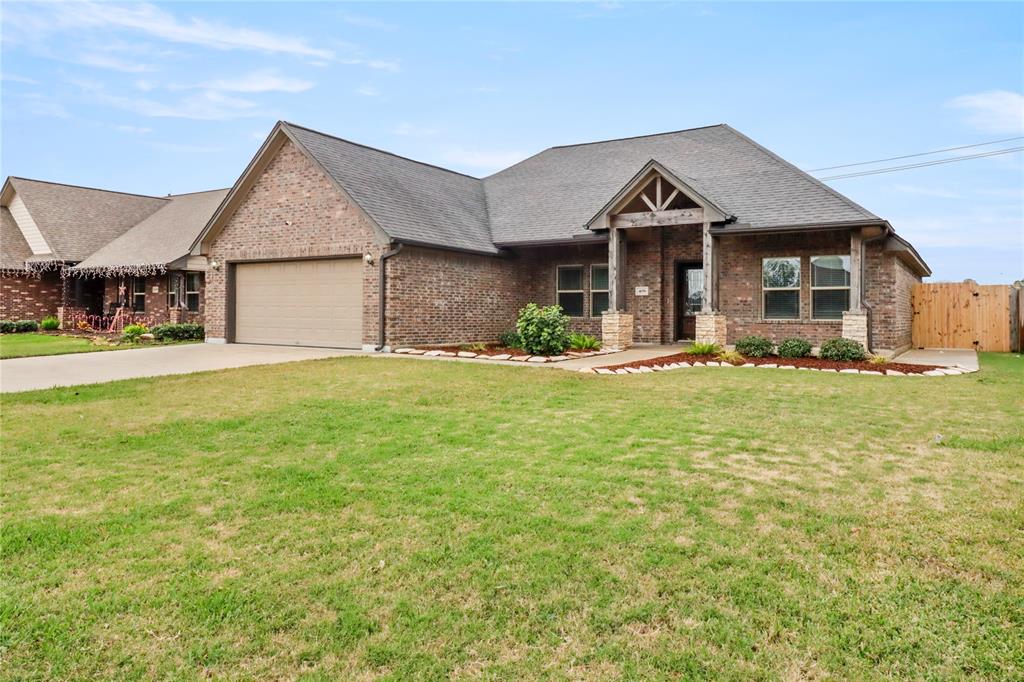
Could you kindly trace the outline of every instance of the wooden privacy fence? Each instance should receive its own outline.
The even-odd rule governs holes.
[[[1007,352],[1020,348],[1019,320],[1020,290],[1007,285],[979,285],[971,280],[960,283],[922,283],[914,285],[912,293],[913,320],[912,329],[913,346],[917,348],[944,348]]]

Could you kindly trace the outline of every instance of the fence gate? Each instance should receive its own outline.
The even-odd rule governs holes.
[[[922,283],[914,285],[912,295],[913,317],[912,333],[913,345],[917,348],[957,348],[1007,352],[1013,349],[1012,337],[1016,326],[1015,311],[1011,309],[1011,287],[1007,285],[979,285],[970,280],[960,283]]]

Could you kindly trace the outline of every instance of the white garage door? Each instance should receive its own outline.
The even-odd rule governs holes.
[[[239,264],[235,266],[235,342],[252,343],[353,348],[360,348],[362,344],[362,258],[292,261]]]

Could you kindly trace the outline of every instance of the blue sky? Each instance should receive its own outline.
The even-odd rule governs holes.
[[[1024,6],[1019,3],[799,4],[608,3],[506,4],[346,4],[312,3],[27,4],[7,2],[2,6],[2,173],[149,194],[177,193],[232,185],[276,120],[283,119],[471,174],[483,176],[551,145],[621,137],[727,122],[806,170],[1024,135]],[[888,220],[917,246],[940,280],[1007,282],[1024,277],[1024,154],[1016,153],[901,172],[831,181],[832,186]],[[1021,146],[1019,141],[914,160]]]

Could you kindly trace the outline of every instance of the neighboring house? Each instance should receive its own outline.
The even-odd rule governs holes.
[[[189,257],[189,248],[228,190],[161,197],[146,196],[10,177],[4,182],[0,203],[3,231],[0,246],[0,319],[38,319],[56,314],[66,327],[83,321],[97,329],[118,328],[133,320],[153,324],[166,321],[202,320],[205,259]]]
[[[686,338],[728,344],[747,334],[762,334],[777,341],[797,335],[818,344],[830,337],[850,337],[881,353],[910,346],[912,284],[931,273],[916,251],[883,220],[726,125],[549,149],[482,180],[283,122],[277,125],[194,244],[192,255],[208,257],[205,322],[209,341],[379,348],[401,345],[489,341],[513,326],[517,310],[528,302],[562,305],[576,329],[603,336],[607,347],[624,347],[634,342],[667,343]]]

